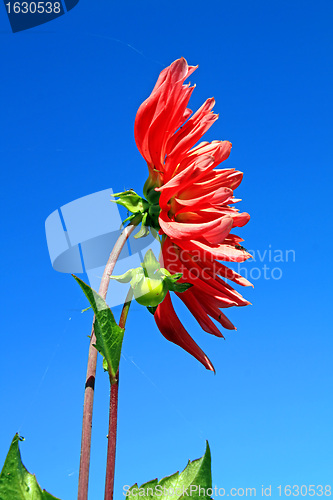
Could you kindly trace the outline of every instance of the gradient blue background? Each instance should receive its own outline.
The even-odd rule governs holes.
[[[43,223],[49,214],[64,204],[99,190],[133,188],[140,192],[148,171],[133,139],[133,123],[138,106],[149,94],[160,71],[181,55],[199,68],[190,80],[198,85],[190,102],[193,110],[214,94],[220,118],[207,134],[207,140],[230,139],[234,147],[226,165],[245,171],[244,180],[237,193],[243,200],[240,207],[252,215],[250,223],[239,231],[248,250],[295,250],[296,260],[277,264],[266,258],[247,267],[281,267],[282,279],[255,279],[255,288],[241,290],[254,306],[228,310],[239,331],[226,333],[226,342],[203,333],[186,311],[178,309],[183,322],[215,364],[216,377],[195,360],[160,335],[150,314],[135,304],[129,316],[122,361],[115,499],[122,498],[122,486],[170,474],[203,454],[206,438],[211,443],[213,484],[222,487],[256,487],[258,497],[262,486],[273,485],[272,498],[278,484],[333,484],[333,443],[331,286],[332,82],[332,3],[328,1],[243,1],[170,2],[83,0],[69,13],[43,26],[12,35],[4,6],[0,12],[1,70],[1,200],[2,226],[1,265],[2,340],[1,359],[0,463],[4,461],[12,437],[17,430],[27,439],[21,446],[24,463],[46,489],[63,500],[76,498],[84,382],[91,316],[79,312],[87,303],[73,278],[52,270],[46,245]],[[107,427],[108,379],[98,364],[93,434],[90,499],[103,498]]]

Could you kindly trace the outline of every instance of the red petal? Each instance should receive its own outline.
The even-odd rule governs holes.
[[[198,265],[192,262],[188,265],[181,261],[178,255],[174,251],[172,246],[163,250],[163,260],[161,263],[171,274],[182,273],[182,277],[179,281],[194,284],[193,288],[202,290],[218,303],[220,307],[229,307],[241,305],[238,297],[234,298],[230,298],[229,290],[224,290],[216,287],[213,279],[209,280],[202,279],[203,277],[202,269],[199,268],[199,272],[197,272]],[[188,260],[192,258],[187,254]],[[182,259],[185,259],[184,255]]]
[[[164,337],[168,340],[178,345],[194,357],[205,366],[208,370],[215,371],[213,366],[210,360],[187,332],[176,314],[172,304],[169,291],[163,302],[158,307],[154,315],[157,326]]]
[[[233,289],[230,285],[220,278],[217,274],[213,274],[210,267],[205,265],[203,262],[197,262],[187,254],[186,260],[183,252],[180,252],[180,259],[182,263],[186,268],[186,272],[183,268],[183,280],[194,284],[195,287],[216,298],[222,299],[226,308],[233,305],[238,306],[244,306],[250,303],[242,297],[240,293]]]
[[[243,262],[252,256],[244,250],[237,249],[233,246],[228,244],[223,244],[211,246],[202,242],[193,240],[184,241],[180,240],[175,240],[175,244],[187,251],[191,252],[195,251],[199,253],[203,260],[215,259],[228,261],[235,262]]]
[[[212,302],[211,298],[199,290],[195,290],[194,292],[196,295],[202,306],[210,316],[221,324],[225,328],[231,330],[236,330],[236,327],[232,323],[220,310],[218,306],[216,307]]]
[[[209,317],[207,313],[203,308],[200,303],[193,294],[190,288],[188,291],[181,293],[175,293],[183,302],[198,322],[202,329],[208,333],[215,335],[215,336],[224,338],[222,334],[216,326]]]
[[[207,272],[214,276],[219,275],[242,286],[253,286],[248,280],[233,270],[229,268],[221,263],[217,261],[210,262],[212,261],[206,260],[208,261],[201,261],[199,266],[204,266]]]
[[[221,235],[226,225],[230,226],[228,233],[232,226],[232,219],[229,217],[221,217],[206,223],[195,224],[191,223],[182,223],[171,221],[166,212],[161,212],[159,219],[160,226],[164,233],[170,237],[176,239],[196,239],[202,236],[209,240],[209,235],[214,235],[217,231],[217,234]],[[220,242],[223,241],[220,237]]]
[[[184,80],[192,74],[196,67],[188,66],[185,59],[183,58],[177,60],[167,68],[162,71],[151,94],[140,106],[136,116],[134,130],[135,138],[138,149],[149,165],[150,169],[154,167],[160,170],[164,161],[164,157],[160,160],[165,145],[169,138],[181,124],[187,120],[188,114],[186,107],[192,91],[188,86],[183,86]],[[171,123],[174,128],[170,130],[162,129],[156,139],[153,124],[162,113],[164,119],[160,118],[159,122]],[[155,127],[158,127],[158,122]]]
[[[208,154],[214,157],[215,161],[215,167],[223,161],[227,159],[230,154],[231,149],[232,145],[230,141],[216,141],[208,142],[203,142],[189,151],[189,155],[196,156],[204,154]]]
[[[193,88],[186,87],[180,81],[178,90],[175,86],[168,96],[166,100],[162,102],[162,108],[152,122],[149,129],[149,151],[153,163],[158,170],[163,170],[164,168],[165,151],[167,142],[177,128],[183,124],[187,118],[184,114],[186,110]]]
[[[182,170],[169,181],[159,188],[156,188],[156,190],[161,192],[159,203],[160,207],[165,210],[168,206],[168,202],[173,195],[178,192],[181,186],[186,186],[190,184],[201,177],[208,169],[212,169],[214,166],[214,158],[210,156],[204,155],[202,157],[198,158],[189,159],[190,163],[187,167]]]
[[[176,199],[177,203],[188,208],[191,207],[196,207],[199,209],[201,209],[208,206],[221,204],[227,200],[232,196],[233,192],[232,190],[226,187],[222,187],[210,193],[196,198],[189,199],[185,199],[178,197]]]
[[[177,131],[169,142],[166,154],[172,156],[179,157],[191,149],[195,144],[204,134],[216,120],[219,116],[210,111],[214,107],[215,101],[213,98],[209,98],[183,126],[181,129]]]
[[[242,179],[243,173],[228,169],[228,172],[220,171],[220,174],[215,170],[211,171],[201,179],[182,191],[181,199],[185,199],[196,198],[196,197],[206,195],[207,193],[211,193],[218,189],[222,187],[226,188],[230,188],[231,192],[239,185]]]

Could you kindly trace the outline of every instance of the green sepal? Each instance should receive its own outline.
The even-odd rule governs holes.
[[[134,236],[135,239],[138,239],[142,237],[146,237],[149,233],[149,228],[147,224],[148,213],[146,212],[142,215],[141,227],[137,234],[135,235]]]
[[[174,276],[167,276],[166,275],[165,280],[166,285],[170,291],[171,292],[183,293],[184,292],[193,286],[193,284],[191,283],[177,283],[177,280],[174,279]]]
[[[150,227],[150,228],[154,228],[157,232],[158,231],[160,230],[159,219],[159,213],[160,212],[156,213],[151,214],[149,211],[149,216],[147,220],[147,225],[151,226]]]
[[[111,196],[119,198],[115,200],[110,200],[113,202],[123,206],[132,214],[123,221],[123,225],[126,222],[131,221],[135,215],[140,215],[142,224],[140,231],[133,237],[137,239],[146,236],[149,234],[151,228],[159,229],[159,215],[161,210],[158,203],[160,193],[153,191],[154,194],[152,198],[150,197],[148,201],[140,196],[132,189],[120,193],[116,193]]]
[[[130,212],[134,214],[138,213],[142,213],[146,211],[149,206],[148,202],[137,194],[134,190],[131,189],[123,192],[112,194],[113,197],[118,197],[118,200],[111,200],[111,201],[123,206]]]
[[[150,232],[148,226],[142,225],[139,231],[134,236],[135,239],[137,239],[148,236]]]
[[[178,293],[182,293],[184,292],[193,286],[193,284],[189,283],[178,283],[178,280],[182,277],[182,273],[176,273],[172,275],[171,275],[169,271],[163,268],[162,268],[155,274],[159,274],[164,277],[163,278],[169,291],[173,291]]]
[[[180,500],[189,497],[194,500],[210,500],[212,492],[211,461],[211,456],[208,442],[207,441],[205,455],[197,460],[189,461],[187,466],[181,473],[177,472],[170,476],[164,478],[159,481],[156,479],[143,484],[140,487],[136,484],[131,487],[126,494],[126,498],[132,500],[150,500],[156,498],[163,500]],[[199,492],[199,486],[201,489]]]
[[[186,291],[194,285],[190,283],[177,283],[170,280],[169,281],[167,277],[166,280],[166,281],[169,291],[177,292],[178,293],[182,293]]]
[[[110,280],[111,279],[114,279],[119,282],[122,283],[126,283],[130,282],[133,277],[135,272],[136,272],[136,269],[131,269],[122,275],[109,275]]]
[[[130,282],[130,284],[133,290],[137,286],[145,276],[143,268],[137,268],[132,271],[134,271],[133,276]]]
[[[153,188],[148,191],[146,195],[148,200],[150,204],[154,205],[158,205],[161,193],[157,191],[155,191],[155,188]],[[145,195],[145,188],[143,191]]]
[[[161,239],[158,232],[155,228],[151,226],[150,229],[151,234],[155,240],[159,242],[162,247]]]
[[[22,462],[19,447],[19,442],[24,440],[17,434],[15,434],[10,447],[3,467],[0,476],[0,500],[59,500],[46,491],[41,489],[36,479],[35,475],[29,473]]]
[[[101,353],[107,364],[107,370],[110,377],[111,383],[115,383],[120,360],[122,344],[125,330],[119,327],[115,320],[112,312],[102,297],[89,286],[80,279],[74,275],[73,276],[80,286],[90,303],[95,314],[94,329],[96,340],[95,348]]]
[[[147,306],[148,311],[153,315],[154,315],[156,311],[158,306]]]
[[[182,273],[176,273],[172,275],[171,274],[168,270],[164,268],[160,268],[160,269],[158,272],[159,275],[164,278],[166,277],[170,278],[168,277],[172,278],[173,281],[177,281],[178,280],[182,277]]]
[[[123,227],[125,223],[130,221],[134,219],[137,215],[138,214],[132,214],[125,219],[124,220],[123,222],[122,220],[122,225]],[[114,202],[114,200],[110,200],[113,202]]]
[[[153,217],[160,214],[161,210],[160,206],[158,204],[156,205],[150,205],[149,208],[149,214]]]
[[[146,276],[153,277],[155,272],[160,270],[160,265],[153,252],[150,248],[146,253],[144,257],[144,259],[142,263],[142,267],[144,268]],[[156,276],[158,275],[154,276],[154,277],[158,277]]]

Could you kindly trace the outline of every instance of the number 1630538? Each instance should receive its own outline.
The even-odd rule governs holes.
[[[331,496],[331,485],[284,485],[286,486],[278,485],[277,488],[279,496]]]
[[[42,14],[59,14],[61,11],[61,6],[60,2],[45,2],[43,1],[33,2],[22,1],[24,2],[15,1],[6,3],[6,6],[8,14],[33,14],[37,13]]]

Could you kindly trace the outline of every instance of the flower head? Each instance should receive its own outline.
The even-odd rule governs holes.
[[[223,338],[213,319],[228,329],[236,329],[220,309],[235,306],[243,306],[249,304],[226,280],[245,286],[252,285],[245,279],[219,261],[242,262],[251,257],[240,244],[244,240],[230,232],[233,228],[245,225],[251,217],[246,213],[241,213],[233,206],[238,200],[234,198],[233,192],[241,182],[243,174],[235,169],[216,169],[230,155],[231,143],[227,141],[204,142],[194,146],[219,116],[211,111],[215,103],[213,98],[208,99],[194,114],[187,106],[194,87],[184,83],[197,67],[189,66],[182,57],[162,71],[151,94],[139,108],[135,122],[135,137],[138,148],[148,165],[149,175],[143,191],[150,205],[150,210],[158,214],[158,228],[162,236],[162,250],[161,259],[165,268],[171,273],[183,273],[180,281],[194,285],[183,293],[176,293],[206,332]],[[208,369],[214,370],[212,363],[184,328],[175,312],[168,292],[154,314],[158,328],[167,339],[177,344],[194,356]]]

